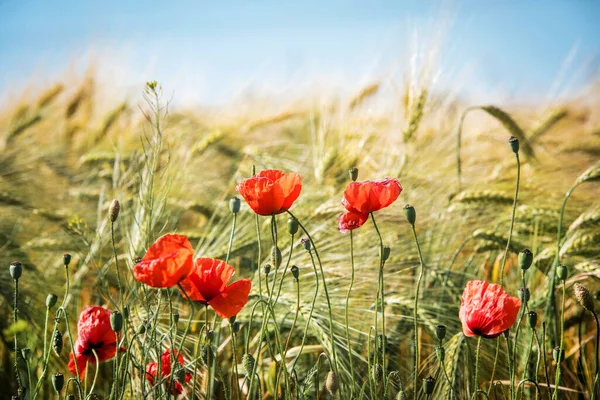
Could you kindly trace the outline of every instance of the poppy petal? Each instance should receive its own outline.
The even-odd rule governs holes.
[[[142,261],[134,266],[134,275],[137,280],[149,286],[159,288],[167,288],[175,285],[184,279],[189,273],[193,264],[193,257],[194,251],[186,236],[174,234],[166,234],[159,238],[148,250]]]
[[[236,189],[245,200],[254,212],[260,215],[272,215],[281,212],[285,199],[281,186],[274,181],[265,177],[257,176],[244,180],[239,183]]]
[[[79,370],[80,375],[80,379],[83,379],[85,375],[85,372],[87,364],[88,357],[83,355],[77,355],[76,359],[77,361],[77,366]],[[75,363],[72,351],[69,355],[69,359],[68,368],[72,373],[76,374],[77,370],[75,366]]]
[[[301,192],[302,186],[302,182],[301,178],[298,174],[294,173],[289,173],[281,176],[277,181],[281,188],[285,198],[285,200],[281,208],[284,211],[288,210],[299,196]]]
[[[235,315],[237,315],[246,304],[248,300],[248,296],[252,285],[250,279],[244,279],[237,281],[230,285],[218,296],[210,300],[209,303],[218,315],[223,318],[229,318]]]
[[[393,203],[398,197],[402,191],[402,187],[396,178],[387,178],[377,181],[352,182],[345,188],[342,203],[347,210],[356,213],[369,213],[377,211],[387,207]]]
[[[369,214],[357,213],[352,212],[348,211],[348,212],[341,214],[338,218],[338,228],[341,233],[346,233],[352,230],[356,229],[360,227],[367,221]]]
[[[265,169],[267,170],[262,170],[255,175],[254,177],[259,177],[266,178],[274,182],[275,182],[285,175],[281,170]]]
[[[221,260],[210,258],[199,258],[195,260],[193,269],[186,279],[182,282],[182,286],[191,299],[198,301],[203,301],[210,302],[211,299],[219,295],[226,287],[228,282],[235,273],[234,268]]]

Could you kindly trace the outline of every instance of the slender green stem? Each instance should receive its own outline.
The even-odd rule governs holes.
[[[114,226],[114,222],[111,221],[111,238],[113,253],[115,261],[117,280],[119,292],[120,300],[120,305],[121,309],[120,312],[123,313],[124,305],[124,299],[121,282],[119,265],[118,261],[118,257],[115,240]]]
[[[416,284],[413,317],[413,328],[414,332],[413,341],[414,348],[413,379],[413,396],[416,400],[418,392],[417,388],[418,380],[419,357],[418,334],[418,307],[420,287],[424,272],[424,262],[416,230],[414,225],[411,225],[413,236],[419,256],[420,266],[419,276]]]
[[[600,359],[599,355],[600,347],[600,324],[596,311],[591,311],[595,319],[597,331],[596,333],[595,356],[595,368],[596,366],[595,372],[592,390],[592,400],[595,400],[597,397],[598,388],[598,384],[600,372]]]
[[[496,347],[494,360],[492,370],[490,382],[488,389],[486,393],[489,395],[490,394],[493,387],[494,380],[498,357],[499,359],[500,341],[500,337],[496,337]]]
[[[43,357],[45,356],[47,349],[47,332],[49,316],[49,312],[50,308],[48,307],[47,306],[45,316],[44,335],[44,346],[42,356]]]
[[[225,262],[228,263],[230,256],[235,233],[237,218],[237,213],[233,213],[233,218],[231,231],[226,258]]]
[[[514,365],[513,366],[512,359],[511,354],[512,354],[509,335],[507,330],[506,334],[503,334],[506,340],[507,352],[507,356],[509,371],[509,372],[512,377],[513,373]],[[512,400],[514,397],[514,387],[511,380],[510,388],[509,386],[510,397],[508,397]]]
[[[18,388],[21,388],[22,385],[18,363],[19,353],[17,333],[16,331],[14,334],[14,350],[15,354],[14,367],[15,374]],[[14,292],[13,320],[13,323],[16,324],[18,320],[18,279],[15,279]]]
[[[232,373],[233,377],[232,382],[232,392],[235,386],[236,399],[241,400],[241,396],[239,384],[238,380],[239,374],[238,369],[236,352],[237,348],[236,343],[236,335],[232,327],[231,331],[232,351],[232,360],[233,358]],[[233,396],[233,391],[232,394]]]
[[[479,372],[479,363],[480,357],[481,341],[482,337],[478,336],[476,352],[475,361],[475,375],[474,382],[473,399],[477,399],[477,394],[479,390],[478,378]]]
[[[97,380],[99,368],[100,362],[99,364],[99,359],[95,349],[92,349],[92,352],[95,358],[95,372],[94,377],[92,382],[92,386],[90,387],[90,391],[87,397],[88,398],[91,396],[95,388],[95,385]]]
[[[261,264],[262,260],[261,255],[261,234],[260,230],[259,217],[257,213],[255,216],[255,222],[257,238],[258,253],[257,260],[258,281],[259,285],[259,299],[262,299],[262,291]],[[254,380],[257,373],[257,364],[259,363],[259,359],[257,358],[251,374],[248,393],[249,393],[249,398],[254,392]],[[264,332],[266,325],[266,317],[261,326],[259,341],[259,348],[258,357],[260,357],[260,346],[261,348]],[[264,303],[261,302],[262,315],[265,316],[265,308]]]
[[[511,218],[509,233],[507,243],[504,254],[502,260],[500,272],[500,286],[503,287],[504,277],[504,271],[507,259],[513,232],[517,202],[518,200],[518,196],[520,180],[520,172],[521,168],[519,154],[515,153],[516,160],[517,164],[517,175],[515,188],[515,192],[513,202]]]
[[[350,369],[351,376],[354,377],[353,358],[351,340],[350,342],[349,323],[349,314],[348,316],[349,302],[350,294],[354,284],[355,274],[354,253],[353,236],[353,232],[354,231],[350,230],[350,248],[351,270],[351,279],[346,296],[345,313],[346,337],[349,357]],[[355,387],[354,382],[351,382],[351,399],[354,399],[355,393]]]
[[[542,321],[542,339],[545,339],[541,341],[544,368],[546,383],[547,388],[549,392],[549,398],[553,397],[552,396],[552,390],[551,388],[549,375],[547,362],[546,357],[546,342],[545,338],[546,334],[546,323]],[[538,343],[538,347],[540,341],[536,334],[536,339]]]
[[[375,220],[374,213],[371,213],[371,218],[379,239],[380,249],[380,261],[378,279],[379,305],[380,305],[382,324],[382,362],[383,376],[382,374],[383,381],[384,393],[387,386],[386,350],[386,340],[385,317],[385,304],[384,277],[383,242],[381,234]],[[376,352],[380,351],[376,347]]]
[[[561,311],[560,334],[559,356],[558,358],[556,370],[554,398],[558,400],[558,391],[562,374],[561,365],[561,357],[563,353],[564,340],[565,312],[566,283],[563,279],[563,285]]]

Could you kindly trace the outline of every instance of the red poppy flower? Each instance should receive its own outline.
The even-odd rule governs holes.
[[[150,384],[154,385],[155,380],[160,380],[163,378],[169,378],[171,373],[171,358],[170,351],[172,350],[166,349],[161,356],[161,372],[157,377],[158,364],[155,360],[147,364],[146,371],[146,377]],[[171,393],[181,394],[183,391],[183,386],[178,382],[174,380],[175,386],[174,391],[171,387]],[[184,359],[182,355],[178,354],[177,350],[173,350],[173,353],[180,365],[184,366]],[[185,382],[189,382],[193,374],[188,371],[185,375]]]
[[[500,286],[483,281],[474,280],[468,282],[463,293],[459,315],[462,324],[463,332],[466,336],[481,336],[485,338],[495,338],[514,325],[521,305],[520,300],[507,294]]]
[[[338,220],[338,228],[341,233],[345,233],[360,227],[367,221],[369,214],[360,213],[356,213],[348,211],[348,212],[340,214]]]
[[[110,312],[106,309],[100,306],[87,306],[81,313],[77,326],[78,338],[74,344],[75,355],[71,351],[68,367],[71,372],[76,373],[75,363],[76,361],[80,374],[80,378],[84,376],[87,363],[96,364],[96,358],[91,350],[95,350],[99,362],[107,361],[115,356],[117,344],[117,338],[115,332],[111,329],[110,322]],[[122,347],[119,351],[126,351]]]
[[[346,188],[343,195],[342,203],[348,211],[356,213],[368,214],[382,209],[392,204],[398,197],[402,191],[402,187],[397,178],[385,178],[384,180],[359,182],[351,182]]]
[[[191,299],[211,306],[220,317],[225,318],[229,318],[238,314],[248,301],[248,296],[251,289],[251,279],[243,279],[235,282],[228,286],[227,284],[235,272],[234,268],[220,260],[209,258],[198,258],[194,263],[194,267],[185,280],[180,283],[187,294]]]
[[[263,170],[252,177],[241,181],[236,188],[236,189],[245,200],[255,213],[266,216],[270,215],[283,213],[289,209],[300,194],[302,187],[302,182],[300,176],[295,173],[284,173],[279,170]]]
[[[184,279],[189,273],[193,265],[193,257],[194,251],[186,236],[175,234],[165,234],[158,239],[147,251],[141,262],[137,263],[134,267],[134,277],[139,281],[154,288],[167,288],[176,285]]]

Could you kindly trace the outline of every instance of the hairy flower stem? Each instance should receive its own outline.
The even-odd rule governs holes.
[[[15,351],[14,369],[16,378],[17,388],[21,388],[22,384],[20,374],[18,362],[19,354],[17,332],[14,332],[14,353]],[[14,279],[14,294],[13,317],[13,323],[16,324],[18,320],[18,279]]]
[[[541,342],[544,367],[545,378],[546,380],[546,385],[549,392],[549,398],[553,397],[552,396],[552,390],[550,385],[550,381],[547,362],[546,357],[546,339],[545,341],[546,333],[546,325],[545,321],[543,322],[542,323],[542,338],[543,340]],[[538,348],[539,346],[539,339],[536,334],[536,339],[538,343]]]
[[[511,356],[512,352],[510,344],[510,340],[508,331],[507,330],[503,336],[505,337],[507,350],[507,356],[509,371],[510,376],[512,377],[513,375],[514,366],[512,362],[512,358]],[[509,387],[510,395],[509,399],[513,400],[514,396],[514,386],[511,380],[511,383]]]
[[[236,335],[234,331],[232,326],[230,324],[231,330],[232,354],[232,378],[231,382],[232,390],[232,394],[235,386],[235,392],[237,400],[241,400],[241,396],[240,389],[238,381],[239,374],[238,369],[236,351],[237,347],[236,342]]]
[[[231,232],[225,262],[228,263],[230,256],[235,233],[237,218],[237,213],[233,213],[233,218]]]
[[[86,398],[90,398],[94,391],[98,375],[99,367],[99,359],[97,353],[95,349],[92,349],[92,352],[95,358],[96,363],[95,366],[95,372],[91,387],[89,392]],[[86,370],[87,372],[87,367]]]
[[[496,337],[496,347],[494,360],[492,370],[489,387],[486,393],[489,396],[493,387],[494,383],[494,379],[496,370],[497,362],[499,356],[500,344],[500,337]]]
[[[596,333],[595,356],[595,368],[596,366],[595,372],[592,390],[592,400],[596,400],[597,396],[598,387],[598,383],[600,376],[600,359],[599,355],[600,347],[600,324],[596,311],[591,311],[595,319],[597,331]]]
[[[478,390],[479,385],[478,384],[479,364],[480,356],[481,341],[482,337],[478,336],[476,352],[475,359],[475,369],[474,386],[472,399],[476,399],[477,398]]]
[[[561,310],[560,330],[560,334],[559,357],[557,363],[555,381],[555,389],[553,398],[558,400],[558,389],[560,385],[560,381],[562,376],[561,362],[561,358],[563,351],[564,342],[565,310],[566,285],[566,281],[563,280],[563,288]]]
[[[382,337],[383,339],[381,344],[382,348],[382,371],[383,387],[385,392],[387,387],[386,356],[386,341],[385,318],[385,299],[384,286],[383,282],[384,278],[383,273],[384,273],[383,246],[383,242],[381,234],[375,220],[374,213],[371,213],[371,218],[379,239],[380,247],[379,255],[380,254],[378,281],[378,300],[381,313],[382,325]],[[380,353],[376,344],[376,353]]]
[[[350,372],[352,377],[354,377],[353,359],[352,350],[352,346],[350,341],[349,324],[349,318],[348,314],[350,294],[354,284],[355,274],[354,253],[353,236],[353,232],[354,231],[350,230],[350,248],[351,270],[351,279],[346,296],[345,311],[345,321],[346,335],[347,345],[349,354]],[[354,400],[355,394],[355,386],[353,382],[351,382],[351,393],[350,398]]]
[[[519,187],[520,181],[520,170],[521,170],[519,154],[515,153],[517,165],[517,175],[512,210],[511,219],[508,238],[507,243],[504,254],[502,260],[500,272],[500,286],[503,287],[504,275],[504,271],[507,259],[513,232],[517,202],[518,198]]]
[[[258,253],[257,260],[258,281],[259,285],[259,299],[262,299],[262,287],[261,268],[260,266],[262,261],[261,254],[261,235],[260,230],[259,217],[257,213],[255,216],[255,222],[257,238]],[[248,398],[250,399],[253,393],[255,376],[257,375],[257,365],[259,360],[257,357],[257,361],[254,366],[250,379],[248,393],[249,393]],[[261,329],[259,339],[258,357],[260,357],[260,348],[262,344],[263,337],[266,324],[266,318],[262,322]],[[263,302],[260,302],[263,316],[265,315],[265,307]],[[249,350],[246,345],[246,351],[250,351]],[[254,174],[254,166],[253,168],[253,176]]]
[[[330,333],[331,348],[333,364],[333,370],[339,378],[339,376],[336,353],[333,325],[332,309],[324,272],[322,264],[317,248],[316,244],[312,238],[309,233],[298,219],[287,209],[287,212],[298,224],[302,230],[307,236],[310,241],[316,257],[318,262],[319,267],[323,283],[323,287],[327,302],[328,310]]]
[[[411,226],[413,236],[417,249],[419,257],[420,265],[419,277],[418,278],[415,289],[415,295],[413,315],[413,328],[414,332],[413,341],[414,348],[413,379],[413,398],[417,400],[418,390],[418,376],[419,358],[418,335],[418,306],[420,287],[424,272],[424,261],[415,227],[412,223]]]
[[[202,329],[199,330],[198,335],[197,343],[195,351],[194,360],[195,358],[194,367],[193,378],[194,382],[192,386],[192,396],[196,395],[195,394],[197,382],[197,372],[199,356],[199,352],[202,334],[205,330],[208,331],[208,304],[205,304],[204,311],[205,323]]]

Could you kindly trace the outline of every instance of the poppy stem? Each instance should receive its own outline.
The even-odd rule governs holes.
[[[424,262],[418,238],[414,224],[411,225],[413,236],[417,249],[420,262],[420,271],[415,290],[415,296],[413,317],[414,331],[414,362],[413,369],[414,367],[413,380],[413,396],[416,400],[418,391],[417,387],[418,379],[419,356],[418,337],[418,304],[420,287],[424,272]]]
[[[350,229],[350,248],[351,270],[351,279],[346,296],[345,313],[345,318],[346,338],[348,350],[349,357],[350,371],[351,376],[354,377],[352,346],[350,341],[349,324],[349,314],[348,316],[350,294],[354,284],[355,276],[354,251],[353,231]],[[354,399],[355,393],[355,386],[354,382],[351,382],[351,394],[349,398]]]
[[[22,385],[20,374],[18,361],[19,357],[18,340],[17,336],[19,336],[15,330],[14,335],[14,353],[15,351],[14,369],[16,378],[17,388],[21,389]],[[13,317],[13,323],[16,324],[18,320],[18,279],[14,279],[14,294]]]
[[[234,325],[230,324],[231,333],[232,351],[232,357],[233,361],[232,370],[232,375],[233,379],[231,380],[232,394],[233,396],[234,386],[235,388],[235,392],[237,400],[241,400],[241,396],[239,384],[238,379],[239,375],[237,361],[236,351],[237,347],[236,342],[236,334],[234,331],[233,326]]]
[[[595,368],[596,366],[595,372],[592,390],[592,400],[595,400],[597,397],[597,391],[600,372],[600,356],[599,352],[600,344],[600,323],[596,311],[591,311],[595,319],[597,331],[596,334],[595,359]]]
[[[549,392],[549,398],[553,397],[552,396],[552,390],[551,388],[547,362],[546,357],[546,322],[544,322],[546,321],[542,322],[542,337],[541,346],[544,366],[544,370],[546,381],[546,386]],[[538,343],[538,348],[540,341],[536,334],[536,339]]]
[[[476,352],[475,359],[475,371],[474,386],[473,399],[476,399],[477,397],[479,385],[478,386],[479,365],[481,342],[482,337],[478,336]]]
[[[565,308],[566,286],[566,280],[562,280],[562,295],[561,312],[560,335],[560,342],[557,362],[555,380],[555,389],[554,393],[553,398],[558,399],[558,389],[560,385],[560,381],[562,376],[561,362],[563,357],[564,352],[563,348],[564,344],[564,336],[565,314]]]
[[[500,287],[503,287],[504,276],[504,272],[510,246],[514,225],[515,218],[516,208],[518,197],[519,188],[520,180],[520,170],[521,170],[519,154],[517,151],[515,154],[517,165],[517,175],[516,179],[515,192],[513,202],[511,218],[509,233],[505,250],[502,260],[500,271]]]
[[[496,347],[493,365],[490,381],[490,384],[486,393],[489,395],[491,393],[494,383],[494,379],[499,355],[500,343],[500,337],[496,337]]]
[[[97,379],[99,368],[99,361],[97,353],[95,349],[92,349],[92,352],[95,358],[96,364],[94,377],[90,391],[87,397],[89,398],[92,394],[95,388],[95,386]]]
[[[310,241],[316,257],[317,259],[323,283],[323,287],[326,298],[328,308],[330,341],[334,371],[338,377],[340,377],[337,366],[337,362],[333,324],[332,310],[331,303],[328,291],[324,272],[322,264],[317,248],[316,244],[312,238],[309,233],[300,221],[288,210],[286,211],[293,219],[297,221],[299,225],[302,230],[307,236]],[[311,255],[312,258],[312,252]]]
[[[380,249],[379,253],[380,257],[378,279],[378,291],[377,302],[379,305],[381,311],[382,331],[381,350],[377,348],[377,341],[375,350],[378,355],[380,350],[382,353],[382,368],[383,388],[385,393],[387,387],[386,348],[385,310],[385,297],[383,280],[384,268],[384,258],[383,260],[384,253],[382,236],[375,220],[374,213],[370,213],[373,224],[379,239]]]
[[[237,213],[233,213],[233,219],[230,237],[229,240],[228,248],[225,261],[228,265],[228,263],[230,256],[235,233],[237,218]]]

